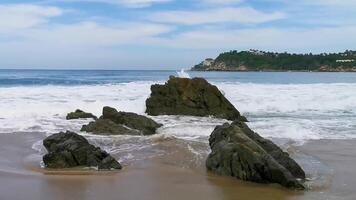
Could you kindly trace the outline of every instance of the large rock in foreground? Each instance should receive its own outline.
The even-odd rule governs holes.
[[[153,120],[147,117],[133,113],[125,112],[119,112],[115,109],[110,107],[103,107],[103,114],[99,119],[94,122],[89,123],[89,124],[82,127],[81,131],[91,132],[96,134],[125,135],[154,135],[157,129],[163,125],[157,123]]]
[[[209,142],[212,151],[208,158],[206,163],[207,169],[221,175],[232,176],[242,180],[250,181],[260,183],[278,183],[288,188],[297,189],[304,189],[303,185],[300,181],[305,179],[305,173],[299,165],[277,146],[270,141],[263,138],[249,128],[245,123],[236,121],[231,124],[226,123],[223,125],[216,127],[210,137]]]
[[[213,116],[217,118],[221,118],[231,120],[235,120],[246,121],[246,118],[240,115],[239,111],[226,99],[216,86],[212,85],[202,78],[195,78],[191,79],[187,78],[179,78],[171,76],[167,83],[164,85],[151,85],[151,96],[146,101],[146,112],[150,115],[156,116],[159,115],[180,115],[203,116]]]
[[[91,113],[88,113],[83,111],[79,109],[78,109],[74,112],[68,113],[66,117],[67,120],[78,119],[86,119],[90,118],[97,119],[97,117]]]
[[[45,139],[43,143],[48,152],[43,158],[44,163],[47,168],[52,168],[56,169],[63,168],[71,168],[79,166],[92,167],[96,167],[101,170],[121,169],[122,167],[113,157],[106,152],[102,150],[98,147],[91,145],[84,137],[72,132],[62,132],[50,136]]]

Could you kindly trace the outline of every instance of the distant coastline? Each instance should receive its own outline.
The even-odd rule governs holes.
[[[328,72],[356,72],[356,51],[347,51],[340,53],[305,54],[298,54],[282,53],[268,52],[256,50],[251,50],[247,51],[239,51],[241,52],[234,51],[226,52],[219,55],[216,59],[208,58],[191,68],[191,71],[227,71],[250,72]]]
[[[203,70],[197,70],[192,68],[188,71],[197,72],[323,72],[327,73],[328,72],[356,72],[356,68],[346,69],[336,70],[338,69],[332,70],[273,70],[269,69],[255,70],[241,70],[229,69],[219,70],[215,69]]]

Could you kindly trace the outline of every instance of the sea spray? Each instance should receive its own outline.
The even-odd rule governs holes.
[[[356,84],[347,83],[339,84],[261,84],[232,82],[228,83],[220,82],[212,82],[226,92],[225,96],[249,119],[251,128],[265,137],[274,138],[287,138],[292,140],[327,139],[333,139],[356,138],[355,128],[356,108]],[[145,101],[150,93],[150,86],[156,82],[135,82],[105,85],[57,86],[53,85],[45,86],[22,86],[1,88],[0,93],[0,133],[23,132],[44,132],[51,133],[68,130],[79,131],[83,124],[87,124],[91,120],[77,120],[69,121],[65,120],[65,115],[69,112],[81,108],[96,115],[100,116],[103,106],[109,105],[121,110],[145,114]],[[209,131],[213,125],[208,125],[198,117],[190,118],[184,126],[184,118],[174,117],[170,118],[158,117],[159,122],[164,124],[163,130],[167,130],[169,133],[178,132],[182,128],[188,128],[192,130],[183,132],[190,133],[192,138],[203,134],[208,136],[209,132],[202,131],[206,126]],[[214,125],[222,122],[216,119],[211,119]],[[170,127],[178,127],[176,129]]]
[[[177,72],[178,76],[178,77],[183,78],[191,78],[189,74],[183,69],[180,69],[182,70]]]

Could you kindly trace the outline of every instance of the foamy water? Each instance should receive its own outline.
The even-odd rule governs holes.
[[[145,115],[145,101],[149,97],[151,84],[163,84],[169,76],[178,73],[175,71],[42,71],[0,71],[0,134],[11,134],[17,132],[24,134],[34,133],[38,139],[30,141],[33,149],[38,152],[25,158],[43,167],[42,157],[46,152],[42,144],[44,135],[49,135],[62,131],[71,130],[79,133],[86,137],[91,143],[105,150],[115,157],[125,168],[131,165],[136,166],[137,162],[145,161],[152,158],[158,159],[164,163],[205,172],[205,160],[210,151],[208,143],[208,138],[216,126],[229,121],[207,117],[181,116],[157,116],[152,118],[163,125],[154,136],[101,136],[80,132],[82,125],[89,123],[92,119],[82,120],[65,120],[66,114],[78,108],[95,114],[100,117],[103,106],[110,106],[122,111],[129,111]],[[328,177],[333,174],[328,167],[311,156],[298,152],[298,148],[288,148],[310,140],[329,139],[356,139],[356,73],[242,73],[186,72],[182,70],[178,74],[182,77],[190,77],[203,76],[218,87],[240,112],[250,120],[249,126],[261,135],[270,139],[279,145],[301,164],[311,182],[307,183],[313,187],[330,183]],[[12,170],[12,165],[0,167]]]
[[[230,82],[213,82],[224,92],[226,97],[245,115],[249,118],[251,127],[263,136],[271,138],[280,138],[301,141],[312,139],[335,139],[356,138],[356,84],[352,83],[310,84],[262,84]],[[82,125],[88,123],[89,120],[77,120],[69,121],[65,120],[66,114],[78,108],[100,116],[103,106],[111,106],[123,111],[129,111],[144,114],[145,108],[145,101],[150,94],[150,86],[155,83],[164,83],[161,81],[135,81],[137,82],[94,85],[62,86],[58,85],[36,86],[24,86],[2,87],[0,91],[0,133],[23,132],[45,132],[49,134],[67,130],[79,131]],[[154,117],[159,122],[164,124],[159,133],[177,137],[182,139],[195,140],[208,137],[215,126],[226,121],[210,118],[167,116]]]

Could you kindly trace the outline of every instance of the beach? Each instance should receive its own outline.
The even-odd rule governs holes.
[[[235,178],[219,176],[206,171],[205,161],[210,151],[208,141],[210,135],[216,126],[231,121],[209,117],[179,116],[148,116],[145,112],[145,101],[150,94],[150,85],[158,83],[164,83],[170,75],[176,75],[175,71],[15,71],[6,71],[13,79],[0,84],[0,182],[0,199],[8,200],[37,199],[118,199],[122,200],[131,199],[228,199],[289,199],[293,200],[316,199],[355,199],[356,174],[353,170],[356,136],[355,132],[356,100],[355,86],[356,74],[350,73],[339,74],[319,73],[242,73],[190,72],[191,76],[205,78],[218,87],[229,101],[249,120],[248,126],[262,136],[271,140],[278,145],[300,164],[307,174],[306,191],[295,191],[286,189],[276,184],[267,185],[241,181]],[[109,153],[122,164],[123,169],[117,172],[97,171],[93,169],[81,169],[57,171],[43,169],[42,156],[47,153],[42,143],[47,136],[66,130],[73,131],[87,138],[90,143],[101,148]],[[121,111],[133,112],[150,117],[164,126],[157,129],[157,134],[150,136],[101,136],[79,131],[81,127],[89,123],[93,119],[66,120],[66,114],[79,108],[100,117],[104,106],[111,106]]]
[[[356,0],[341,1],[333,0],[251,0],[32,0],[1,0],[0,8],[0,200],[356,200],[356,56]]]
[[[310,156],[327,167],[323,172],[332,172],[324,174],[315,173],[312,168],[306,170],[307,174],[311,173],[317,180],[312,180],[310,184],[315,186],[304,192],[285,189],[277,185],[264,185],[240,181],[234,178],[217,176],[206,171],[203,165],[204,157],[199,164],[191,164],[190,154],[183,151],[176,151],[177,149],[170,140],[159,141],[159,148],[167,150],[167,154],[133,162],[125,166],[123,170],[118,172],[74,171],[49,171],[41,168],[39,164],[41,158],[32,147],[32,142],[45,137],[42,133],[0,134],[0,149],[2,160],[0,164],[1,184],[0,191],[1,199],[10,199],[14,200],[29,199],[116,199],[124,200],[145,199],[151,200],[178,199],[224,199],[228,200],[239,199],[289,199],[293,200],[316,199],[355,199],[356,173],[353,169],[356,159],[353,155],[356,149],[356,140],[331,140],[311,141],[297,148],[297,155]]]

